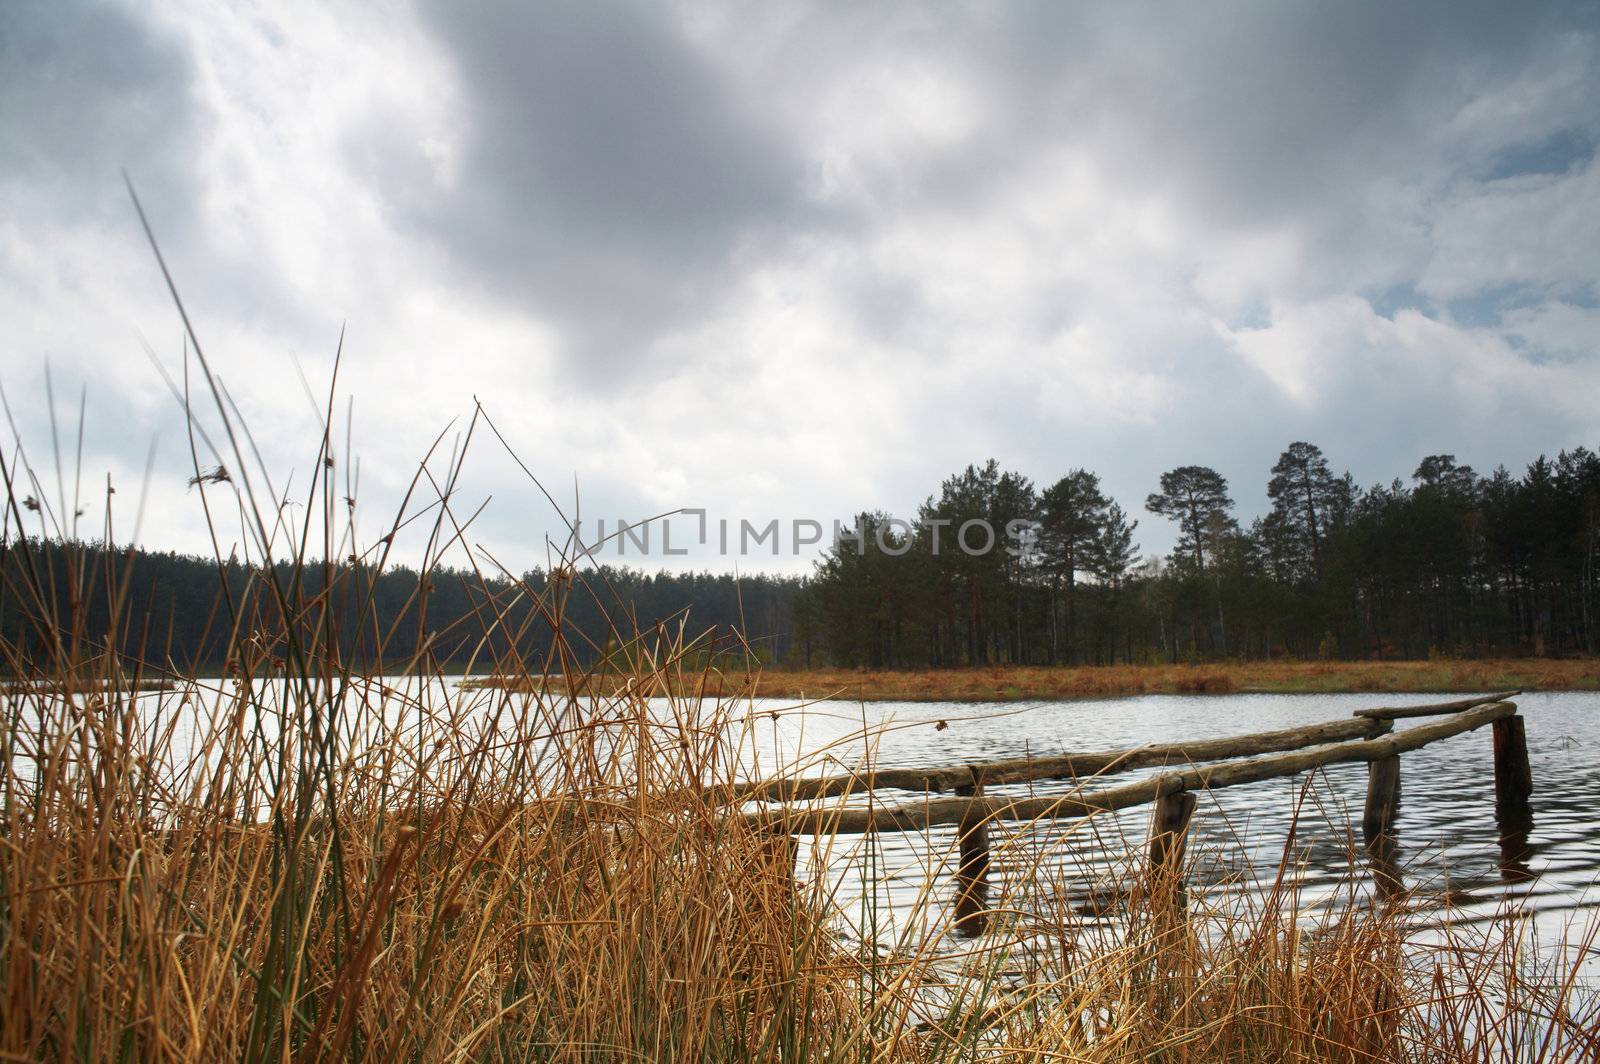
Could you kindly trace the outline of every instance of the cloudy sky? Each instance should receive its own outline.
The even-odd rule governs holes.
[[[1229,477],[1245,519],[1262,509],[1268,468],[1285,443],[1307,438],[1365,484],[1407,475],[1422,455],[1445,451],[1486,470],[1600,438],[1600,18],[1593,3],[935,4],[105,3],[11,0],[0,11],[0,380],[29,454],[53,482],[47,365],[70,482],[79,389],[87,389],[84,482],[114,480],[124,536],[153,443],[141,541],[195,551],[207,545],[182,417],[143,345],[181,374],[182,332],[121,181],[124,168],[139,191],[203,344],[279,483],[304,484],[315,462],[319,422],[301,375],[322,402],[341,328],[338,451],[353,402],[352,447],[373,535],[435,437],[482,402],[525,462],[569,505],[576,484],[584,515],[635,518],[682,506],[736,519],[840,518],[869,506],[907,514],[953,470],[991,456],[1045,484],[1077,465],[1093,469],[1132,511],[1171,466],[1206,463]],[[540,563],[555,514],[490,436],[479,433],[465,468],[458,509],[493,498],[469,534],[512,568]],[[1142,514],[1145,550],[1171,546],[1161,519]],[[742,559],[743,568],[804,564],[787,555]],[[672,564],[733,565],[697,554]]]

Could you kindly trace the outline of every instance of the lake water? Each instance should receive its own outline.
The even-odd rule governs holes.
[[[1494,801],[1491,728],[1486,727],[1404,754],[1398,831],[1400,859],[1420,910],[1449,908],[1452,920],[1486,920],[1517,906],[1535,915],[1542,938],[1569,935],[1600,909],[1600,693],[1547,693],[1515,696],[1526,726],[1534,789],[1532,826],[1503,844]],[[1094,701],[999,703],[817,703],[798,710],[776,700],[754,704],[747,739],[754,772],[803,762],[808,776],[859,768],[869,755],[877,767],[924,767],[1230,736],[1348,718],[1356,708],[1436,702],[1453,695],[1252,695],[1154,696]],[[1308,778],[1282,779],[1201,793],[1191,828],[1192,883],[1212,897],[1256,889],[1278,871],[1293,829],[1292,863],[1305,907],[1346,900],[1340,885],[1368,882],[1359,859],[1360,820],[1368,773],[1365,764],[1329,766]],[[1078,821],[991,828],[993,893],[1022,912],[1065,900],[1086,920],[1095,919],[1118,895],[1126,862],[1146,844],[1150,810],[1146,806]],[[903,940],[934,932],[953,893],[954,828],[880,835],[845,852],[801,847],[800,878],[825,877],[854,931]],[[991,794],[1065,794],[1073,784],[1051,781],[989,790]],[[880,803],[920,801],[919,795],[886,789],[873,796]],[[1106,784],[1122,783],[1157,770],[1108,777]],[[1397,730],[1426,723],[1428,719],[1397,721]],[[921,903],[933,883],[932,905]]]
[[[1600,913],[1600,692],[1516,695],[1526,728],[1534,787],[1531,827],[1505,845],[1494,802],[1491,728],[1455,736],[1404,755],[1398,830],[1400,859],[1420,910],[1448,911],[1452,920],[1489,920],[1515,907],[1533,915],[1541,938],[1554,942]],[[1093,701],[983,703],[754,701],[731,724],[750,777],[768,776],[781,769],[805,775],[835,774],[863,767],[928,767],[1226,737],[1348,718],[1357,708],[1439,702],[1441,695],[1247,695],[1141,696]],[[1308,777],[1273,780],[1200,794],[1190,833],[1191,884],[1208,901],[1249,895],[1273,878],[1287,854],[1303,908],[1348,904],[1347,887],[1370,888],[1357,843],[1367,772],[1364,763],[1330,766]],[[832,891],[847,934],[884,942],[938,942],[940,948],[959,948],[946,932],[955,860],[955,828],[841,838],[822,850],[803,839],[797,874]],[[1020,913],[1069,912],[1090,923],[1113,911],[1127,880],[1126,867],[1146,846],[1150,809],[1141,807],[1081,820],[992,826],[991,900]],[[406,700],[380,699],[384,719],[404,719],[407,704],[446,705],[463,725],[485,720],[504,693],[457,691],[452,680],[422,688],[401,679]],[[144,700],[166,709],[151,718],[174,719],[167,753],[182,764],[196,740],[185,703],[169,695]],[[1067,793],[1068,780],[990,788],[991,795]],[[871,797],[879,803],[920,802],[921,794],[884,789]],[[1156,771],[1151,769],[1109,776],[1105,785],[1120,784]],[[227,688],[217,680],[201,686],[213,693]],[[1397,731],[1427,721],[1397,721]]]

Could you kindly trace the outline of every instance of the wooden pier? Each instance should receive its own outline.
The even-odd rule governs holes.
[[[778,836],[920,831],[939,826],[956,826],[959,852],[955,929],[966,936],[980,933],[986,927],[990,861],[988,827],[992,823],[1081,817],[1148,804],[1154,805],[1149,844],[1150,865],[1176,885],[1175,897],[1182,898],[1182,865],[1197,792],[1298,775],[1333,764],[1363,762],[1368,765],[1368,788],[1362,821],[1363,843],[1379,899],[1390,899],[1404,888],[1396,858],[1395,825],[1400,803],[1402,754],[1492,724],[1496,811],[1503,845],[1525,850],[1532,786],[1524,726],[1510,691],[1429,705],[1362,709],[1346,720],[1230,738],[934,768],[887,769],[827,777],[771,780],[742,785],[727,795],[733,801],[763,803],[765,808],[743,814],[753,828]],[[984,792],[987,785],[1068,779],[1079,784],[1065,794],[1008,798]],[[884,790],[951,794],[912,802],[847,807],[822,800]],[[1173,769],[1132,783],[1088,789],[1083,785],[1119,772],[1152,766]],[[1393,721],[1425,717],[1443,718],[1396,731]]]

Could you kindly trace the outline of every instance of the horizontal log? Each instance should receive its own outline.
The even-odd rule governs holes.
[[[1354,716],[1370,719],[1385,720],[1441,715],[1463,711],[1485,704],[1503,702],[1521,693],[1517,690],[1447,702],[1399,707],[1380,707],[1356,710]]]
[[[828,777],[759,781],[728,789],[727,798],[735,802],[753,800],[780,802],[814,800],[889,788],[926,792],[952,791],[979,779],[986,785],[1078,778],[1149,767],[1261,755],[1350,739],[1373,738],[1393,727],[1385,721],[1354,719],[1212,740],[1150,745],[1107,751],[1083,752],[936,768],[879,769]]]
[[[1276,756],[1197,767],[1097,791],[1042,797],[1020,798],[989,797],[932,799],[924,802],[862,808],[820,807],[807,810],[776,809],[744,814],[748,823],[759,829],[811,835],[860,834],[875,831],[915,831],[937,826],[958,825],[971,809],[986,820],[1031,821],[1042,819],[1078,817],[1146,804],[1181,790],[1217,789],[1303,773],[1335,763],[1366,762],[1397,755],[1488,724],[1517,712],[1514,703],[1496,703],[1469,710],[1447,719],[1376,738],[1323,745]]]

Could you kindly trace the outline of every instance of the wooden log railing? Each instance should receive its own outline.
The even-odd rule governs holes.
[[[1372,739],[1324,744],[1276,756],[1192,767],[1127,784],[1091,791],[1076,790],[1060,795],[1029,797],[959,796],[914,803],[857,807],[826,806],[809,809],[766,810],[744,814],[751,825],[796,834],[858,834],[873,831],[916,831],[959,824],[969,808],[976,808],[986,820],[1028,821],[1047,818],[1078,817],[1147,804],[1175,791],[1216,789],[1298,774],[1335,763],[1369,761],[1401,753],[1487,724],[1516,712],[1512,703],[1490,703],[1439,722]]]
[[[883,788],[936,793],[956,791],[972,783],[974,772],[980,772],[986,784],[995,785],[1091,777],[1151,767],[1244,757],[1299,749],[1311,745],[1379,736],[1393,728],[1386,720],[1352,719],[1220,739],[1149,745],[1110,751],[1076,752],[1037,758],[1015,759],[946,767],[879,769],[822,777],[769,780],[740,784],[726,794],[731,801],[793,802],[847,796]]]
[[[918,831],[940,826],[958,827],[956,931],[970,936],[987,924],[989,854],[987,826],[992,822],[1074,818],[1154,803],[1149,854],[1152,867],[1175,873],[1175,898],[1182,900],[1181,866],[1196,793],[1286,777],[1341,763],[1368,763],[1368,791],[1363,818],[1363,841],[1381,898],[1392,898],[1404,888],[1396,860],[1395,825],[1399,807],[1401,754],[1492,724],[1497,818],[1504,832],[1520,830],[1525,845],[1532,785],[1523,722],[1507,692],[1433,705],[1360,710],[1349,720],[1226,739],[930,769],[893,769],[822,778],[771,781],[743,786],[731,795],[738,800],[785,801],[786,806],[743,813],[748,825],[766,834],[823,835]],[[1061,795],[1017,797],[986,795],[984,785],[1068,778],[1185,762],[1188,767],[1125,784],[1088,790],[1080,785]],[[816,800],[881,788],[955,791],[954,796],[911,803],[852,807],[814,804]],[[1394,733],[1393,719],[1445,715],[1443,719]],[[794,807],[804,799],[814,800],[809,808]]]
[[[1507,701],[1522,692],[1518,690],[1453,701],[1413,706],[1369,708],[1355,711],[1353,716],[1371,719],[1389,720],[1446,715],[1491,702]]]

